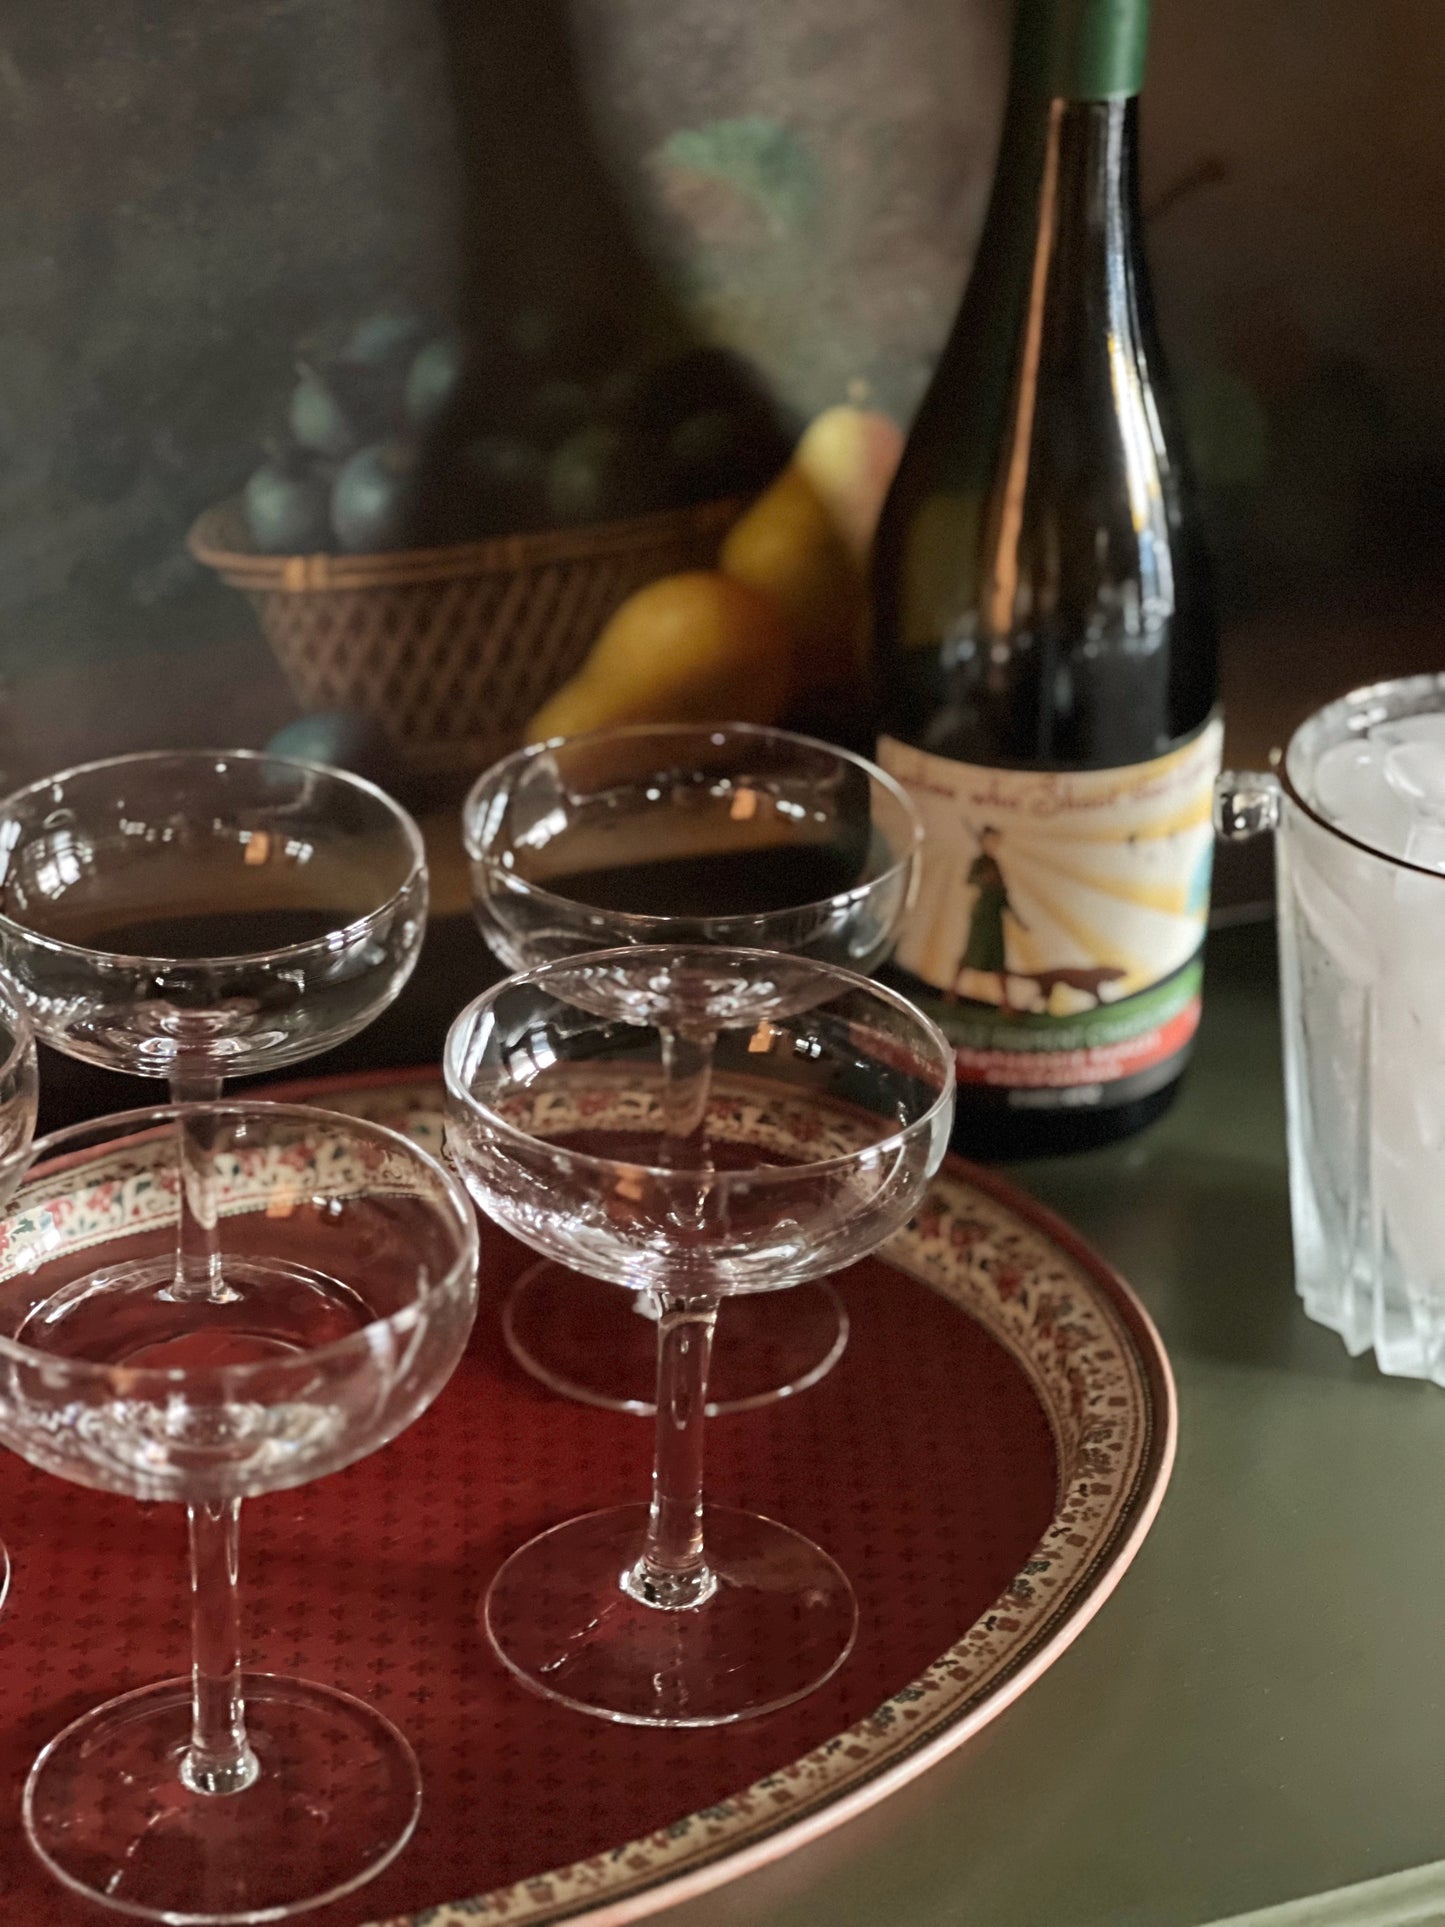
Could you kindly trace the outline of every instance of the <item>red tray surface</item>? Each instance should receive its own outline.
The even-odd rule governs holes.
[[[510,1361],[497,1313],[504,1287],[531,1256],[484,1224],[481,1311],[466,1359],[433,1408],[392,1446],[324,1482],[248,1503],[243,1516],[243,1582],[250,1665],[336,1684],[382,1707],[412,1739],[425,1777],[424,1812],[414,1841],[393,1868],[354,1897],[306,1917],[321,1927],[348,1927],[486,1891],[626,1842],[745,1787],[848,1727],[918,1675],[998,1597],[1047,1528],[1056,1502],[1056,1456],[1049,1423],[1026,1377],[999,1343],[927,1288],[872,1260],[838,1279],[853,1327],[845,1358],[819,1387],[773,1408],[711,1422],[710,1495],[772,1514],[815,1536],[852,1576],[862,1608],[858,1645],[842,1672],[809,1699],[768,1718],[728,1728],[678,1733],[608,1725],[536,1698],[509,1678],[477,1629],[476,1604],[499,1561],[534,1532],[579,1511],[647,1495],[650,1425],[548,1395]],[[20,1787],[35,1752],[64,1724],[105,1697],[188,1667],[183,1513],[73,1488],[0,1452],[0,1522],[15,1568],[0,1633],[0,1920],[42,1927],[119,1918],[61,1893],[30,1855],[19,1824]]]

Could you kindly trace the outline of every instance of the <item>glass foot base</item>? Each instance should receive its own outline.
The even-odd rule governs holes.
[[[658,1330],[648,1294],[632,1295],[544,1260],[521,1274],[503,1309],[504,1334],[512,1355],[534,1378],[563,1396],[598,1407],[650,1417],[654,1412]],[[848,1317],[836,1292],[826,1283],[811,1283],[782,1291],[725,1298],[718,1321],[710,1368],[708,1417],[751,1410],[793,1395],[819,1382],[841,1357],[848,1341]]]
[[[26,1783],[23,1810],[27,1835],[46,1868],[69,1889],[129,1915],[176,1924],[272,1921],[345,1895],[379,1873],[409,1840],[420,1810],[420,1778],[412,1748],[388,1720],[350,1695],[306,1682],[248,1673],[244,1680],[248,1733],[262,1771],[252,1786],[240,1793],[210,1796],[189,1792],[178,1773],[190,1733],[190,1682],[177,1678],[109,1701],[70,1725],[40,1753]]]
[[[806,1537],[760,1515],[709,1507],[705,1516],[706,1560],[719,1583],[704,1603],[684,1611],[663,1610],[635,1601],[618,1583],[641,1552],[649,1508],[635,1505],[591,1513],[554,1528],[528,1542],[500,1568],[482,1604],[485,1629],[504,1664],[532,1690],[582,1711],[623,1723],[664,1726],[711,1726],[769,1713],[815,1690],[839,1668],[853,1647],[858,1608],[849,1581],[834,1561]]]

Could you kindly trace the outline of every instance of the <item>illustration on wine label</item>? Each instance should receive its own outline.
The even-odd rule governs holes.
[[[1084,771],[1012,770],[957,762],[884,737],[877,759],[911,794],[925,825],[925,842],[919,891],[897,947],[895,965],[939,996],[929,1001],[956,1045],[961,1082],[1041,1090],[1108,1085],[1169,1063],[1192,1037],[1199,1015],[1199,953],[1206,924],[1213,843],[1209,804],[1221,757],[1222,723],[1216,718],[1182,746],[1147,763]]]

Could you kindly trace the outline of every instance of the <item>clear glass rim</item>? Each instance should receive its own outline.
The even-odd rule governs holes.
[[[1325,817],[1301,792],[1290,770],[1290,756],[1303,732],[1332,713],[1383,701],[1390,694],[1415,689],[1436,691],[1442,698],[1441,713],[1445,713],[1445,671],[1420,673],[1361,685],[1314,710],[1291,733],[1281,756],[1278,752],[1278,781],[1294,806],[1326,834],[1386,865],[1440,882],[1445,881],[1441,872],[1384,850],[1364,840]]]
[[[6,1081],[35,1046],[35,1032],[28,1010],[18,989],[8,977],[0,975],[0,1025],[10,1031],[10,1046],[0,1061],[0,1085]]]
[[[102,960],[106,963],[172,972],[225,965],[282,963],[329,953],[338,937],[353,941],[387,918],[427,875],[425,847],[419,827],[409,813],[376,783],[335,766],[244,749],[140,751],[75,765],[35,780],[0,799],[0,829],[14,807],[54,785],[107,770],[152,763],[247,762],[331,778],[381,804],[401,830],[411,855],[411,864],[401,884],[378,906],[322,937],[265,951],[230,953],[209,958],[180,958],[104,951],[50,937],[0,911],[0,931],[9,931],[26,944],[60,955]]]
[[[120,1374],[128,1397],[189,1384],[241,1388],[285,1369],[309,1370],[356,1350],[370,1350],[378,1330],[406,1331],[429,1305],[449,1295],[467,1275],[475,1276],[479,1259],[479,1237],[475,1211],[464,1185],[441,1162],[404,1134],[367,1119],[315,1107],[255,1099],[199,1104],[172,1104],[139,1108],[68,1126],[35,1141],[29,1148],[15,1193],[0,1215],[0,1222],[20,1214],[16,1202],[23,1187],[36,1177],[73,1167],[90,1148],[100,1157],[196,1114],[249,1118],[262,1124],[279,1120],[334,1131],[349,1130],[377,1139],[415,1160],[437,1182],[449,1208],[458,1242],[458,1255],[443,1275],[424,1284],[407,1304],[341,1338],[298,1354],[295,1359],[272,1359],[234,1365],[195,1367],[141,1367],[97,1362],[41,1350],[0,1334],[0,1358],[87,1384],[107,1383]],[[76,1142],[92,1138],[90,1147]]]
[[[588,964],[622,963],[645,967],[647,960],[683,956],[708,965],[731,959],[774,965],[780,960],[831,983],[835,993],[860,992],[906,1018],[916,1028],[921,1069],[941,1068],[941,1085],[932,1101],[917,1117],[852,1152],[833,1154],[827,1158],[710,1174],[710,1189],[723,1192],[739,1185],[782,1184],[842,1171],[863,1159],[888,1154],[930,1129],[953,1099],[956,1077],[955,1054],[940,1029],[903,995],[858,973],[809,959],[764,950],[703,945],[663,944],[616,947],[553,960],[514,974],[473,999],[452,1022],[443,1051],[443,1069],[447,1095],[484,1123],[488,1131],[507,1142],[555,1152],[554,1143],[512,1123],[473,1093],[464,1081],[462,1059],[478,1023],[505,993],[536,984],[545,989],[548,980]],[[696,1189],[697,1173],[566,1149],[568,1164],[601,1175],[629,1171],[683,1191]],[[819,998],[817,1008],[832,999]]]
[[[462,806],[463,843],[469,860],[502,870],[497,860],[478,845],[473,826],[482,812],[483,799],[535,759],[563,748],[633,739],[728,735],[771,741],[814,751],[855,767],[896,801],[911,832],[908,848],[876,877],[833,895],[788,907],[786,911],[687,918],[645,913],[599,912],[615,928],[653,933],[663,941],[668,924],[744,930],[769,917],[816,915],[877,893],[915,862],[921,851],[924,838],[923,823],[909,795],[895,779],[865,757],[815,738],[772,726],[735,722],[715,722],[695,724],[630,724],[606,728],[571,737],[553,737],[509,753],[484,772],[471,787]],[[572,910],[596,908],[560,895],[504,869],[509,893]]]

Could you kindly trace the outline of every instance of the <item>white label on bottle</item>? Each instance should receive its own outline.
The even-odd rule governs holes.
[[[1145,764],[1075,772],[1000,769],[961,763],[882,737],[877,761],[909,791],[926,829],[920,885],[894,955],[897,965],[940,994],[963,1081],[1041,1089],[1110,1084],[1161,1064],[1185,1047],[1198,1022],[1199,954],[1207,916],[1213,846],[1211,799],[1222,750],[1222,721],[1215,719],[1182,746]]]

